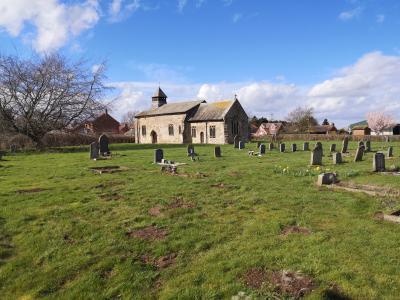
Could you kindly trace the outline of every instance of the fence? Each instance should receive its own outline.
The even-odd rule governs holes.
[[[339,134],[335,135],[313,134],[280,134],[275,137],[273,136],[267,136],[259,138],[253,138],[252,141],[265,141],[269,142],[274,141],[297,141],[301,140],[308,141],[342,141],[346,135],[349,139],[349,141],[363,141],[368,140],[378,142],[380,141],[385,142],[389,142],[400,141],[400,135],[388,136],[371,136],[373,135],[365,136],[358,136]]]

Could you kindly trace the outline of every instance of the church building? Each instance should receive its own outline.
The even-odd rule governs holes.
[[[203,144],[225,144],[232,143],[236,135],[240,140],[247,141],[249,136],[248,117],[246,113],[236,97],[232,100],[207,103],[205,100],[183,102],[167,103],[167,96],[159,87],[152,99],[152,104],[151,109],[142,112],[136,115],[136,142],[142,144],[158,143],[173,144],[194,143]]]

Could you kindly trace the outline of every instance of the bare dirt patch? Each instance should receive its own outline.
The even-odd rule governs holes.
[[[176,253],[172,253],[158,258],[153,258],[149,256],[145,255],[141,257],[142,262],[145,264],[151,265],[160,269],[166,268],[174,264],[175,264],[176,259],[177,255]]]
[[[285,227],[282,231],[282,235],[284,235],[286,236],[290,234],[300,234],[307,235],[311,234],[311,230],[308,229],[308,228],[296,226],[287,226],[289,227]]]
[[[93,167],[88,169],[97,174],[104,174],[104,173],[108,174],[113,173],[120,172],[128,170],[128,168],[127,167],[119,166],[105,166],[101,167]]]
[[[272,285],[275,286],[275,290],[280,294],[289,295],[296,298],[299,298],[311,292],[315,285],[312,278],[297,272],[293,272],[284,270],[282,271],[277,271],[270,273],[269,280]]]
[[[266,271],[261,268],[253,268],[249,270],[244,274],[244,283],[249,287],[255,289],[260,289],[265,282],[266,282],[268,275]]]
[[[40,188],[33,188],[29,189],[25,189],[17,190],[16,193],[21,194],[37,193],[40,192],[45,191],[48,189]]]
[[[169,209],[186,208],[193,208],[196,206],[192,203],[183,201],[183,199],[178,197],[171,203],[166,207]]]
[[[148,211],[148,213],[152,216],[158,216],[162,214],[161,210],[163,209],[162,206],[157,206],[150,208]]]
[[[392,188],[382,186],[364,185],[360,184],[356,184],[349,182],[346,183],[344,182],[343,182],[336,184],[330,186],[335,189],[340,189],[353,192],[359,192],[374,196],[392,196],[396,197],[400,196],[400,191]]]
[[[145,240],[153,241],[157,240],[161,240],[165,239],[168,234],[168,231],[164,229],[158,228],[154,226],[150,226],[142,229],[134,230],[127,232],[127,236],[134,238],[139,238]]]

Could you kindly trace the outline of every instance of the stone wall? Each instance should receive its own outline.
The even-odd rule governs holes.
[[[203,133],[204,137],[204,143],[209,144],[225,144],[225,138],[224,131],[225,123],[222,121],[216,121],[212,122],[196,122],[190,123],[190,128],[195,127],[196,129],[196,137],[191,136],[191,143],[196,144],[200,144],[201,142],[201,133]],[[211,138],[210,133],[210,128],[211,126],[215,126],[215,138]]]

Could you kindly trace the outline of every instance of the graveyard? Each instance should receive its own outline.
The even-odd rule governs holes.
[[[342,299],[373,299],[396,298],[400,293],[400,277],[398,244],[400,233],[396,213],[400,208],[400,142],[375,142],[361,147],[358,142],[349,141],[347,153],[341,153],[341,141],[323,142],[315,147],[315,142],[310,142],[304,149],[303,141],[287,142],[283,145],[263,145],[261,154],[257,144],[223,145],[216,149],[211,145],[195,145],[188,156],[187,145],[159,145],[111,144],[104,158],[97,156],[99,149],[91,147],[90,152],[97,160],[89,159],[89,147],[69,147],[54,149],[47,152],[7,153],[0,159],[1,243],[0,291],[3,298],[26,299],[44,298],[53,299],[110,299],[123,298],[148,299],[243,299],[247,296],[257,299],[273,298]],[[340,182],[334,185],[316,184],[321,173],[334,174]],[[155,149],[162,149],[163,156],[156,159],[160,164],[155,163]],[[176,169],[165,168],[172,164]]]

